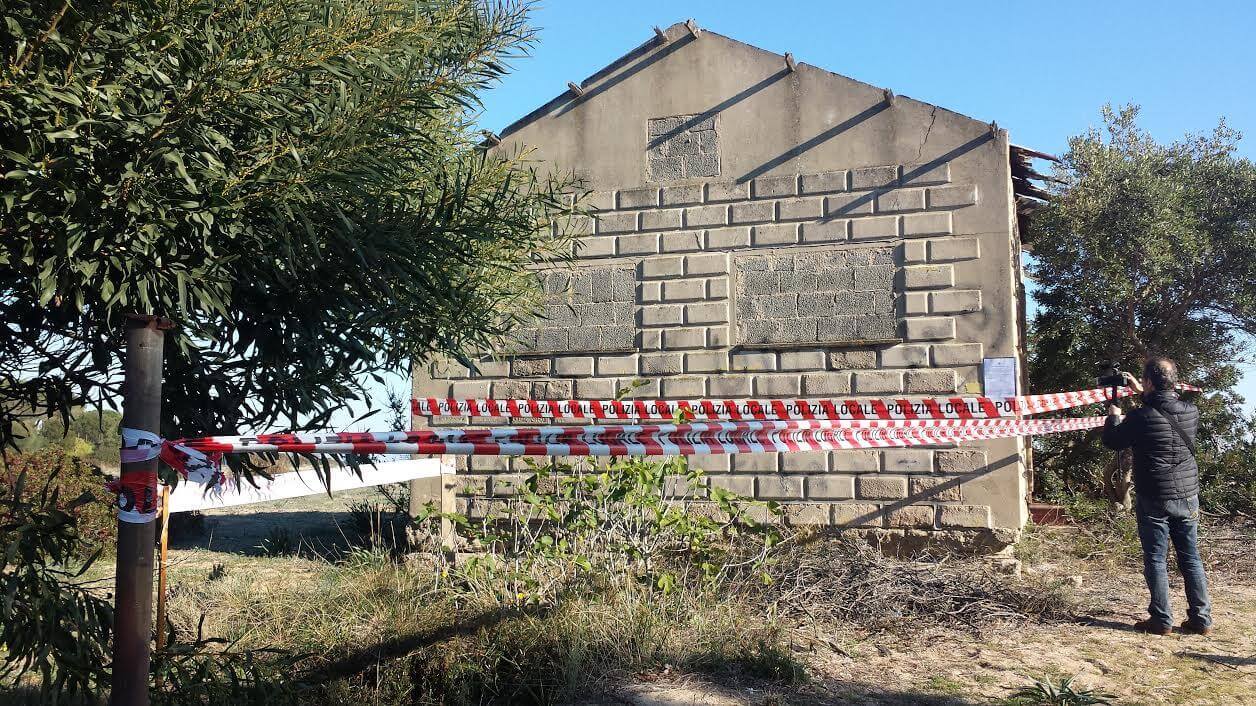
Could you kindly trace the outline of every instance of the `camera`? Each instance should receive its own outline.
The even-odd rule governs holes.
[[[1112,362],[1104,362],[1099,367],[1100,372],[1096,380],[1096,385],[1102,387],[1122,387],[1126,385],[1125,377],[1125,373],[1121,371],[1116,363]]]

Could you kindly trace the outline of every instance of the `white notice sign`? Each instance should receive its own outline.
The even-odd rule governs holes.
[[[996,358],[983,358],[984,396],[997,399],[1017,396],[1017,372],[1016,359],[1012,357],[1000,357]]]

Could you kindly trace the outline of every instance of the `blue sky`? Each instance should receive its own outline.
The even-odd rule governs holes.
[[[652,29],[695,17],[699,26],[778,53],[791,52],[799,60],[1008,128],[1014,143],[1049,152],[1063,152],[1067,138],[1097,124],[1103,103],[1142,105],[1141,124],[1161,141],[1213,128],[1223,115],[1231,126],[1252,135],[1242,143],[1243,155],[1256,157],[1256,54],[1252,51],[1256,25],[1256,5],[1237,2],[1182,3],[1157,1],[1016,3],[1008,2],[849,2],[808,0],[787,2],[629,0],[621,3],[554,0],[538,5],[532,19],[540,34],[531,56],[517,60],[502,84],[485,94],[481,125],[496,132],[580,81],[652,36]],[[1242,390],[1250,409],[1256,409],[1256,369],[1248,365]]]

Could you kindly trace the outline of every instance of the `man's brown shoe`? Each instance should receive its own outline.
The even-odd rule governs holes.
[[[1169,635],[1172,631],[1172,627],[1155,623],[1149,620],[1137,621],[1133,626],[1135,630],[1153,635],[1164,636]]]
[[[1212,626],[1203,626],[1189,619],[1187,619],[1181,623],[1179,630],[1185,633],[1207,636],[1212,632]]]

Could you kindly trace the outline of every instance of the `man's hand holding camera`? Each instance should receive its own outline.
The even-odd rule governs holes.
[[[1125,384],[1140,395],[1144,393],[1144,388],[1140,380],[1128,372],[1121,372],[1120,374]],[[1116,404],[1116,400],[1112,400],[1108,410],[1109,416],[1119,417],[1123,414],[1121,408]]]

